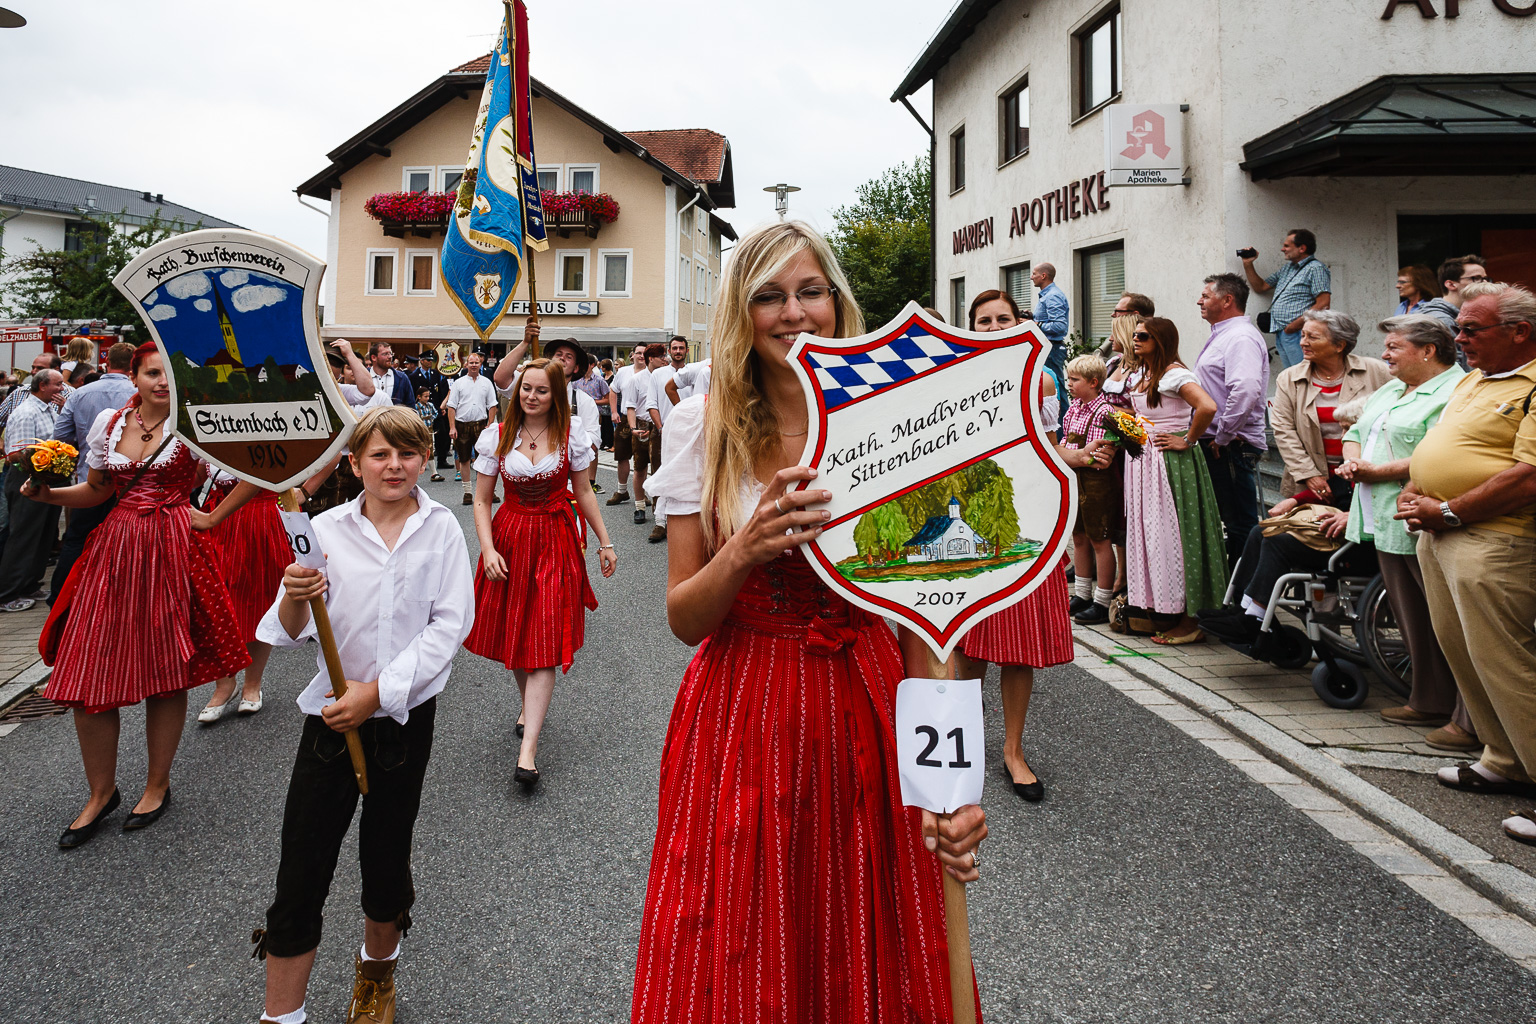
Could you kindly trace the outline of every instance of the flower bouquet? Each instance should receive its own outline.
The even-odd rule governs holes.
[[[26,446],[22,449],[23,457],[20,464],[28,479],[37,485],[52,487],[65,486],[73,482],[79,454],[76,448],[64,442],[56,440],[41,440]]]
[[[1139,458],[1143,453],[1148,437],[1148,422],[1127,409],[1112,408],[1105,411],[1101,424],[1106,438],[1120,447],[1132,458]]]

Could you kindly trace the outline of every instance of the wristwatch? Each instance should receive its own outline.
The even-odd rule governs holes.
[[[1440,509],[1444,523],[1448,526],[1454,528],[1462,526],[1462,520],[1452,512],[1449,501],[1443,501],[1440,505]]]

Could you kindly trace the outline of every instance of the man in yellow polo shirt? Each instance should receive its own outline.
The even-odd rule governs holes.
[[[1438,780],[1448,787],[1477,792],[1536,795],[1536,535],[1536,294],[1513,284],[1475,284],[1464,290],[1457,337],[1473,370],[1456,386],[1441,418],[1415,450],[1396,518],[1421,531],[1417,550],[1433,625],[1480,739],[1487,745],[1479,762],[1441,769]],[[1536,811],[1505,819],[1503,830],[1513,838],[1536,846]]]

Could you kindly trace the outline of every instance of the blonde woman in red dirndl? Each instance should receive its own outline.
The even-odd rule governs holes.
[[[984,678],[988,662],[1000,665],[1000,687],[1004,716],[1003,769],[1016,795],[1029,802],[1043,800],[1045,787],[1022,754],[1022,739],[1036,670],[1074,661],[1074,652],[1066,588],[1053,573],[1024,600],[976,624],[961,641],[960,651],[970,664],[962,667],[967,678]],[[1008,330],[1021,322],[1017,306],[1011,296],[998,290],[978,293],[970,308],[970,330],[984,332]],[[1053,430],[1060,414],[1053,382],[1047,373],[1042,409],[1047,429]],[[1058,449],[1059,454],[1074,468],[1096,457],[1094,449]]]
[[[949,1022],[951,1017],[941,869],[966,882],[978,878],[975,851],[986,831],[980,807],[964,807],[940,830],[936,816],[902,805],[893,724],[895,690],[906,673],[891,629],[824,587],[798,546],[815,535],[823,514],[804,507],[828,499],[825,490],[788,491],[814,475],[800,466],[807,429],[807,402],[785,356],[800,333],[845,337],[862,333],[862,318],[827,243],[804,224],[789,221],[755,232],[736,246],[715,314],[711,392],[681,402],[669,416],[661,470],[649,478],[647,491],[668,501],[668,619],[677,637],[700,647],[681,682],[662,755],[657,831],[645,904],[632,1005],[635,1024],[752,1024]]]
[[[239,700],[235,699],[235,678],[232,674],[218,679],[207,704],[197,717],[200,724],[212,724],[237,708],[240,715],[251,715],[263,708],[262,680],[272,647],[255,639],[256,626],[280,594],[284,570],[294,560],[279,512],[279,494],[264,490],[230,514],[210,534],[221,555],[221,563],[240,631],[251,660],[246,670]],[[227,501],[239,481],[217,469],[214,473],[214,508]]]
[[[186,717],[187,689],[240,670],[250,661],[220,572],[218,551],[205,533],[257,491],[242,483],[225,506],[210,515],[190,508],[189,494],[206,475],[206,468],[181,442],[168,437],[169,389],[161,359],[152,343],[137,350],[131,368],[139,393],[122,410],[102,412],[91,429],[84,454],[90,471],[86,483],[58,489],[25,485],[27,497],[68,507],[93,507],[117,493],[118,502],[94,533],[54,607],[44,635],[66,614],[56,664],[44,696],[72,708],[90,791],[89,801],[58,842],[66,850],[85,843],[120,802],[116,777],[120,708],[145,701],[149,769],[144,793],[122,826],[129,831],[153,824],[170,805],[170,771]]]
[[[477,441],[474,468],[478,474],[473,514],[482,551],[475,578],[475,620],[464,646],[471,652],[502,663],[514,673],[523,704],[520,752],[513,779],[530,791],[541,781],[536,761],[540,733],[552,698],[557,668],[567,672],[584,641],[584,615],[598,606],[590,584],[571,503],[572,494],[598,544],[602,575],[611,576],[618,562],[585,471],[594,456],[579,418],[571,415],[561,364],[540,358],[531,362],[517,379],[505,423],[488,426]],[[498,478],[503,482],[506,499],[492,519],[492,500]]]

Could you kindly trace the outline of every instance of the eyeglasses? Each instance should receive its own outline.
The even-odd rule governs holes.
[[[1152,337],[1149,332],[1141,331],[1137,331],[1132,334],[1132,341],[1150,340]]]
[[[812,285],[792,293],[802,307],[818,306],[831,300],[837,289],[826,285]],[[777,291],[765,291],[752,296],[749,301],[751,309],[777,313],[787,305],[789,294]]]
[[[1486,282],[1490,279],[1485,275],[1467,275],[1457,279],[1462,283],[1471,283]]]
[[[1457,326],[1459,331],[1458,337],[1462,334],[1474,339],[1482,332],[1499,327],[1512,325],[1524,321],[1503,321],[1497,323],[1479,326],[1466,324],[1458,322]]]
[[[1120,310],[1112,310],[1110,314],[1111,318],[1117,318],[1123,316],[1136,315],[1136,310]]]

